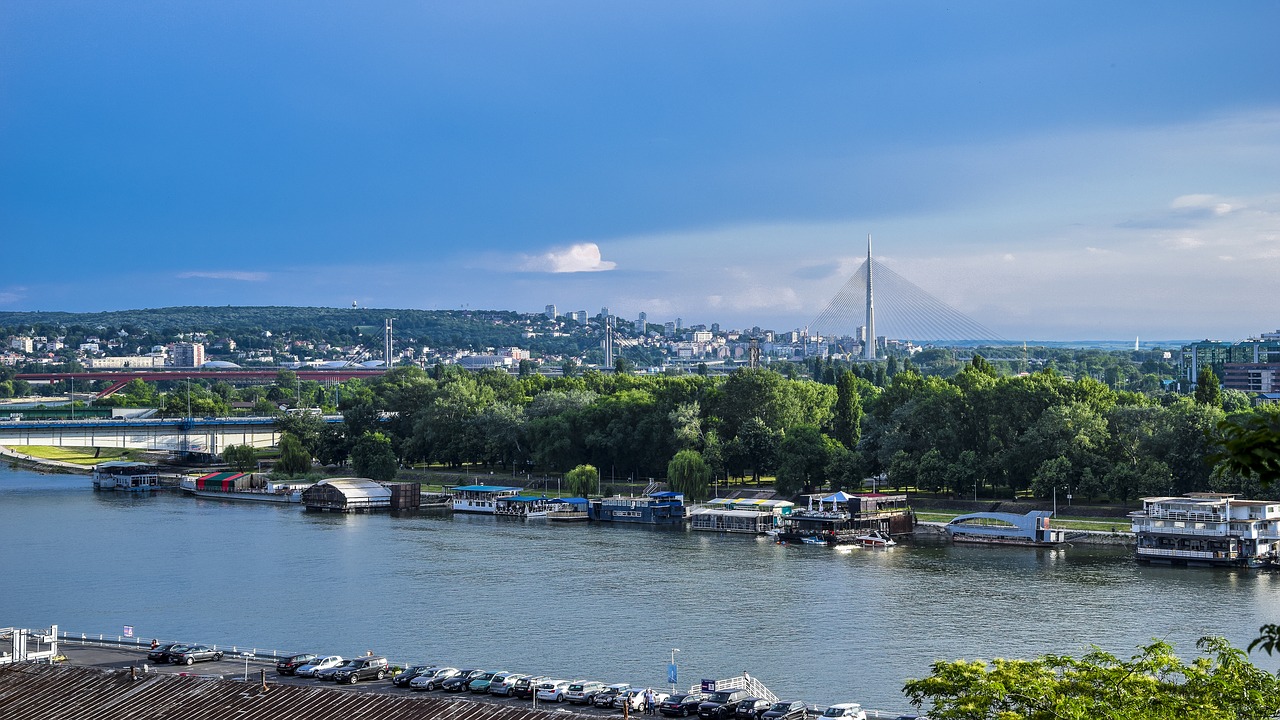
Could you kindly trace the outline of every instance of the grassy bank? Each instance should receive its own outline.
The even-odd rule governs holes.
[[[37,458],[57,461],[86,466],[91,466],[105,461],[128,459],[130,451],[125,449],[105,448],[98,450],[91,447],[14,446],[13,446],[9,446],[13,451]]]

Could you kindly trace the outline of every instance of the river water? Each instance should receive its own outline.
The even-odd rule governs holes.
[[[1154,638],[1169,640],[1187,657],[1202,634],[1222,635],[1243,648],[1263,623],[1280,621],[1280,575],[1243,570],[1194,569],[1139,565],[1124,548],[1078,546],[1053,550],[968,546],[919,541],[885,551],[775,545],[760,539],[638,527],[566,526],[473,516],[309,514],[297,507],[197,499],[167,493],[146,497],[94,492],[85,476],[47,475],[0,466],[0,626],[45,627],[56,622],[64,631],[117,634],[128,624],[142,637],[350,655],[372,650],[398,661],[432,661],[662,686],[674,647],[682,685],[748,671],[782,696],[822,703],[858,701],[871,708],[906,709],[901,690],[904,679],[925,676],[934,660],[1083,652],[1092,644],[1125,655]],[[1264,655],[1253,660],[1273,672],[1277,662]]]

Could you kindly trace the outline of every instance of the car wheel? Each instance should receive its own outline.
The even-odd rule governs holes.
[[[379,670],[376,676],[379,681],[383,680],[385,676],[385,672],[381,670]]]
[[[358,677],[357,675],[353,673],[349,678],[348,683],[353,685],[358,683]]]
[[[215,661],[220,661],[223,659],[224,655],[220,650],[219,652],[215,653]]]
[[[189,666],[194,664],[194,657],[190,656],[188,656],[185,660],[185,664]]]

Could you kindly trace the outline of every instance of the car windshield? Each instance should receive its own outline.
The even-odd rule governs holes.
[[[727,702],[731,696],[731,692],[721,692],[713,692],[708,698],[709,702],[723,703]]]
[[[769,709],[772,711],[785,712],[790,710],[790,703],[784,702],[780,702],[775,704]]]
[[[830,707],[823,713],[823,717],[840,717],[845,715],[849,711],[845,708],[835,707]]]

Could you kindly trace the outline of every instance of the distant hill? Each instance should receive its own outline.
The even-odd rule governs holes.
[[[382,335],[385,318],[395,318],[396,341],[412,341],[438,347],[495,347],[529,345],[523,334],[530,321],[540,323],[543,316],[492,310],[435,310],[269,306],[186,306],[87,313],[53,312],[0,312],[0,336],[14,334],[56,335],[62,333],[80,336],[97,333],[113,335],[123,330],[133,337],[146,336],[164,338],[192,332],[206,332],[212,335],[237,337],[269,331],[276,335],[284,334],[313,339],[325,338],[335,342]],[[578,343],[544,342],[545,345],[574,346]]]

